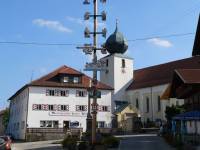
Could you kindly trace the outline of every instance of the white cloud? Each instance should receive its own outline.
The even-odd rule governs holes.
[[[55,30],[60,32],[71,33],[72,31],[72,30],[66,27],[61,23],[58,21],[47,20],[41,19],[37,19],[33,20],[33,23],[41,27],[47,27],[47,28]]]
[[[173,46],[173,45],[170,41],[161,39],[159,38],[154,38],[150,39],[147,41],[155,45],[162,47],[168,48]]]
[[[86,26],[93,27],[93,22],[91,21],[87,21],[89,20],[85,21],[82,19],[69,16],[67,16],[66,19],[71,22],[81,25]],[[103,28],[104,27],[107,25],[103,22],[98,22],[98,26]]]

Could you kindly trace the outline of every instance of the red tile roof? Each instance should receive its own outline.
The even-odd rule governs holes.
[[[134,71],[134,77],[133,81],[127,89],[128,90],[133,90],[143,88],[160,85],[170,83],[172,79],[173,73],[175,70],[176,69],[200,69],[200,56],[196,56],[192,57],[184,59],[171,62],[154,66],[141,69],[137,70]]]
[[[9,99],[9,100],[16,96],[19,93],[25,89],[26,87],[31,86],[48,87],[55,87],[72,88],[89,88],[90,84],[90,81],[93,79],[88,76],[74,69],[64,65],[65,66],[62,66],[48,74],[38,79],[31,82],[32,83],[27,84],[19,90],[12,96]],[[82,82],[77,84],[69,83],[65,83],[59,81],[61,80],[55,80],[54,78],[59,76],[60,74],[77,75],[82,77]],[[103,90],[113,90],[113,88],[103,83],[98,81],[97,84],[97,88]]]
[[[200,69],[180,69],[176,70],[177,75],[180,77],[183,82],[183,83],[188,84],[199,84],[200,82]]]

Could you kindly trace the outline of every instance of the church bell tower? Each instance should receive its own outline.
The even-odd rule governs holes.
[[[127,102],[126,98],[125,93],[126,88],[129,86],[133,79],[133,60],[131,57],[127,56],[124,54],[128,48],[128,44],[122,33],[121,34],[118,30],[118,26],[116,23],[116,28],[114,33],[110,35],[105,44],[106,49],[109,53],[109,55],[101,59],[106,63],[106,69],[108,70],[100,72],[100,81],[110,86],[114,89],[112,97],[112,101],[115,106],[122,104]]]

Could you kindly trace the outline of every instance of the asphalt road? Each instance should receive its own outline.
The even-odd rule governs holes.
[[[159,136],[155,135],[151,134],[153,135],[138,135],[122,136],[121,139],[120,146],[118,150],[176,150],[170,146],[166,143],[162,137],[157,137]]]
[[[175,150],[166,143],[162,137],[158,137],[157,135],[153,134],[141,134],[139,135],[127,135],[119,136],[117,137],[121,138],[119,148],[116,150]],[[40,141],[38,142],[32,142],[18,143],[14,143],[12,146],[12,150],[62,150],[62,148],[60,144],[51,144],[56,141]]]
[[[62,150],[62,148],[60,144],[51,144],[56,141],[58,140],[53,140],[51,141],[47,141],[31,142],[15,143],[12,144],[12,150]]]

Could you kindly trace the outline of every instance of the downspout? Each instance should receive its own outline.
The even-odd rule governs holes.
[[[152,86],[151,89],[151,100],[152,112],[152,122],[154,118],[153,111],[153,99]]]
[[[27,109],[26,115],[25,128],[25,142],[27,139],[27,121],[28,115],[28,111],[29,97],[29,87],[26,89],[28,89],[27,93],[28,91],[27,100],[27,108],[26,111]]]

